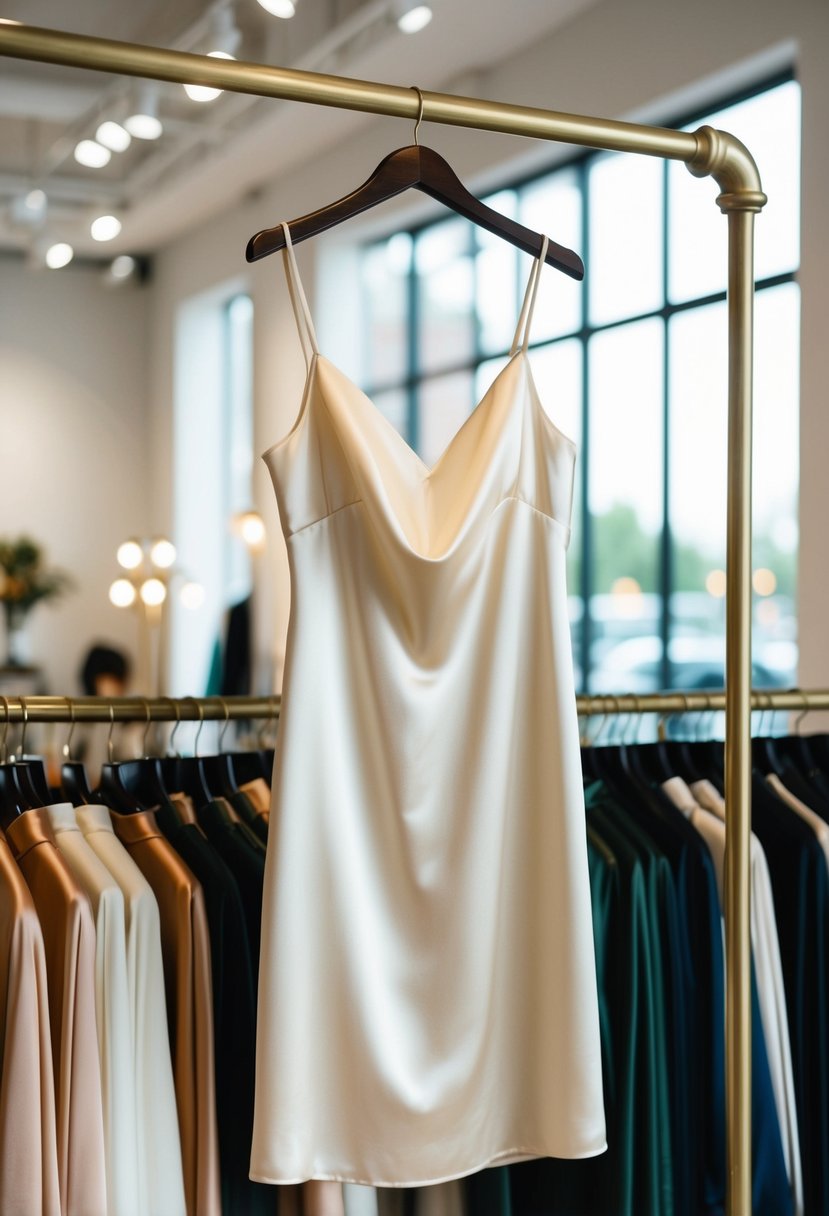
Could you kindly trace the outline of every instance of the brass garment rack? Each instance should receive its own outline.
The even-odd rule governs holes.
[[[234,61],[0,22],[0,55],[178,83],[195,83],[248,94],[343,108],[423,121],[500,132],[602,149],[683,161],[695,177],[713,176],[721,190],[716,202],[728,219],[728,470],[726,640],[726,799],[728,811],[725,874],[727,989],[726,998],[727,1216],[749,1216],[751,1209],[751,1098],[749,885],[751,656],[751,473],[753,313],[753,219],[766,203],[756,165],[747,149],[730,134],[705,126],[692,133],[423,91],[418,98],[410,88]]]

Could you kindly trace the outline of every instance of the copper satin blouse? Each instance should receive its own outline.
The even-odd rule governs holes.
[[[0,831],[0,1212],[5,1216],[60,1216],[60,1190],[57,1153],[55,1098],[50,1031],[45,951],[42,932],[32,897],[10,851],[4,835]]]
[[[60,854],[45,810],[28,810],[7,827],[6,839],[29,889],[40,921],[45,949],[52,1053],[55,1085],[58,1164],[62,1216],[107,1216],[104,1133],[95,1004],[95,930],[89,899],[80,888]]]
[[[114,831],[151,886],[158,902],[173,1066],[180,1131],[185,1193],[188,1216],[219,1216],[221,1209],[216,1104],[210,947],[203,893],[199,882],[161,834],[151,811],[125,815],[110,813]]]

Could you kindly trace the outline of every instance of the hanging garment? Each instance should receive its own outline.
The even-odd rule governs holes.
[[[248,1176],[253,1120],[255,1027],[255,963],[251,956],[241,895],[233,873],[196,824],[192,801],[185,795],[178,795],[155,811],[157,825],[202,885],[210,937],[215,1053],[215,1075],[223,1214],[243,1213],[247,1216],[270,1216],[274,1209],[272,1189],[251,1181]]]
[[[133,1045],[133,1072],[135,1080],[137,1191],[139,1211],[149,1216],[184,1216],[185,1209],[181,1151],[167,1020],[158,905],[150,885],[114,833],[107,807],[89,804],[75,808],[76,819],[86,841],[118,883],[125,900],[126,962]]]
[[[96,1020],[101,1071],[108,1210],[109,1216],[139,1216],[135,1082],[133,1063],[132,1025],[127,975],[125,914],[123,894],[116,881],[86,841],[77,824],[74,805],[67,802],[46,807],[59,851],[81,888],[89,898],[95,923],[95,972]]]
[[[29,888],[41,924],[45,949],[55,1094],[58,1163],[62,1216],[107,1216],[103,1117],[95,1005],[95,929],[89,900],[76,881],[57,848],[46,810],[32,809],[18,816],[6,829],[6,840]]]
[[[750,840],[751,932],[752,958],[761,1022],[780,1133],[782,1152],[792,1197],[794,1216],[803,1216],[803,1187],[796,1104],[785,993],[771,882],[764,851],[757,836],[752,832]],[[709,846],[716,870],[721,906],[724,906],[724,871],[726,836],[724,800],[718,798],[717,812],[699,806],[684,780],[675,777],[664,783],[663,788],[677,807],[684,813]]]
[[[45,952],[42,932],[32,897],[10,851],[4,835],[0,831],[0,1211],[5,1216],[61,1216],[56,1135],[55,1098],[51,1048]]]
[[[289,551],[293,596],[266,868],[257,1030],[257,1078],[252,1177],[274,1183],[324,1178],[397,1185],[427,1184],[458,1177],[491,1163],[545,1156],[588,1157],[606,1150],[597,999],[582,783],[565,575],[576,451],[545,414],[534,386],[526,346],[542,261],[534,263],[510,359],[432,469],[427,467],[362,392],[319,353],[286,229],[286,271],[310,370],[300,412],[291,433],[266,453]]]
[[[150,884],[158,901],[168,1018],[180,1132],[187,1216],[219,1216],[221,1209],[215,1079],[210,948],[203,893],[194,875],[162,836],[152,813],[110,814],[117,835]]]

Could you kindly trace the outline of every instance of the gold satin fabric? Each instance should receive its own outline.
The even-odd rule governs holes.
[[[174,1076],[180,1130],[185,1193],[188,1216],[221,1216],[216,1108],[210,947],[202,886],[159,831],[154,815],[150,811],[124,815],[110,812],[115,832],[151,886],[159,906],[162,950]]]
[[[254,808],[256,815],[264,821],[267,826],[269,819],[271,799],[271,789],[263,778],[257,778],[252,781],[241,785],[240,792],[246,794]]]
[[[0,1212],[5,1216],[60,1216],[60,1192],[57,1155],[55,1098],[51,1046],[45,954],[42,932],[32,898],[3,835],[0,831]]]
[[[289,247],[285,262],[310,369],[299,417],[289,435],[266,453],[289,552],[292,600],[265,881],[257,1045],[257,1082],[251,1176],[261,1181],[294,1182],[316,1177],[393,1186],[440,1182],[493,1164],[541,1156],[588,1157],[606,1149],[584,807],[565,576],[576,449],[549,420],[535,391],[526,344],[539,263],[534,270],[512,356],[436,464],[429,469],[366,397],[318,351]]]
[[[15,819],[6,829],[7,841],[31,894],[41,925],[45,950],[55,1098],[59,1181],[62,1216],[107,1216],[103,1117],[95,1002],[95,929],[90,904],[58,850],[46,810],[29,810]]]

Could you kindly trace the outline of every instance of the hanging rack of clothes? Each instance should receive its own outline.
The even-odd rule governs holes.
[[[54,1191],[80,1175],[68,1168],[81,1143],[98,1167],[82,1174],[85,1187],[106,1188],[107,1209],[153,1211],[269,1211],[269,1191],[248,1180],[255,978],[272,753],[223,751],[230,721],[278,723],[280,697],[266,697],[0,698],[0,776],[8,763],[9,726],[17,742],[11,763],[37,765],[25,748],[28,723],[66,724],[69,730],[60,787],[34,784],[34,804],[0,835],[0,888],[10,892],[15,863],[30,885],[45,937],[67,919],[54,900],[57,876],[89,895],[94,928],[74,901],[79,963],[75,1030],[70,1042],[29,1054],[29,1067],[44,1074],[68,1047],[75,1074],[96,1045],[85,1029],[99,1025],[99,1060],[120,1065],[101,1069],[101,1135],[95,1135],[95,1089],[86,1066],[84,1119],[69,1105],[25,1162],[40,1175],[42,1209],[53,1210]],[[543,1160],[485,1171],[449,1188],[441,1202],[461,1216],[485,1209],[503,1216],[534,1212],[666,1216],[723,1210],[723,962],[721,932],[725,819],[722,743],[665,729],[665,723],[724,710],[724,692],[678,692],[578,697],[579,714],[599,722],[598,731],[585,731],[583,759],[609,1141],[608,1155],[586,1162]],[[829,1205],[829,1058],[824,1059],[822,1005],[829,993],[819,954],[819,935],[829,924],[829,745],[824,737],[800,735],[800,720],[811,711],[829,709],[829,690],[754,691],[757,736],[753,741],[752,945],[753,1209],[767,1216],[799,1216]],[[78,787],[68,744],[79,720],[101,724],[211,721],[220,726],[215,756],[194,737],[194,757],[178,756],[173,733],[165,756],[106,764],[94,795]],[[304,1198],[306,1209],[353,1212],[368,1200],[346,1192]],[[765,715],[798,716],[793,733],[764,738]],[[46,966],[38,1027],[50,1023],[44,999],[61,982]],[[660,715],[657,742],[640,744],[642,719]],[[96,1196],[88,1190],[60,1198],[95,1212]],[[10,1201],[20,1180],[4,1168],[0,1197]],[[372,1195],[378,1216],[393,1216],[389,1193]],[[0,1046],[20,1054],[19,1018]],[[418,1215],[437,1200],[425,1188],[411,1200]],[[121,1040],[131,1007],[136,1038],[131,1049]],[[9,959],[6,981],[19,988],[22,968]],[[33,1124],[41,1130],[50,1123],[46,1097]],[[0,1108],[0,1158],[7,1119]],[[64,1130],[65,1158],[56,1148]]]
[[[751,694],[751,431],[753,315],[753,219],[766,203],[756,165],[747,149],[730,134],[708,127],[686,132],[429,92],[415,96],[409,88],[233,61],[13,24],[0,24],[0,54],[75,67],[183,83],[207,84],[227,90],[362,111],[545,139],[591,147],[682,160],[695,177],[713,176],[720,188],[717,204],[728,219],[729,381],[726,640],[726,779],[730,842],[726,854],[726,954],[728,977],[726,1008],[726,1084],[727,1096],[728,1216],[738,1216],[749,1209],[751,1185],[751,1008],[749,892],[750,888]]]

